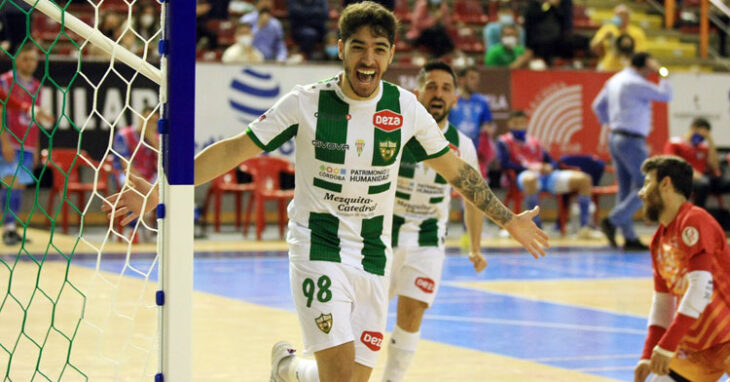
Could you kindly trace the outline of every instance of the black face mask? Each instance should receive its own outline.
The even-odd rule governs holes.
[[[269,7],[264,7],[259,10],[259,13],[270,13],[270,11],[271,11]]]

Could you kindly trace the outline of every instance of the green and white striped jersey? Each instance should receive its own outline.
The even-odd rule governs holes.
[[[398,171],[403,148],[407,146],[414,157],[421,160],[440,156],[449,151],[448,142],[433,119],[412,93],[390,83],[381,82],[378,95],[370,100],[360,101],[347,98],[337,84],[338,76],[319,83],[296,87],[256,121],[250,124],[247,133],[256,144],[266,151],[272,151],[294,136],[296,148],[295,163],[296,169],[294,198],[288,207],[290,260],[303,260],[340,262],[379,275],[387,275],[392,255],[391,236],[393,210]]]
[[[437,174],[434,170],[419,162],[406,149],[401,162],[397,187],[393,223],[392,243],[393,247],[400,246],[406,247],[443,246],[446,234],[446,230],[449,214],[451,194],[451,187],[444,178]],[[450,148],[466,162],[478,171],[479,167],[476,150],[471,140],[449,123],[443,132],[450,144]]]

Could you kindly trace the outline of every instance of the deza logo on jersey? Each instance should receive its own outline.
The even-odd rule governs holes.
[[[381,110],[383,111],[376,112],[373,116],[373,125],[378,128],[387,132],[390,132],[401,128],[403,123],[403,119],[401,115],[390,110]]]
[[[423,277],[418,277],[415,281],[415,286],[422,290],[423,292],[428,293],[434,293],[435,283],[432,279]]]
[[[375,351],[379,351],[382,345],[383,338],[383,334],[379,332],[364,331],[361,336],[361,342],[367,346],[370,350]]]

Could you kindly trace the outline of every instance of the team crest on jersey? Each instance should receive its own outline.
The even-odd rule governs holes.
[[[400,129],[403,123],[403,118],[401,115],[390,110],[381,110],[383,111],[376,112],[373,116],[373,125],[378,128],[384,131],[389,132],[394,131]]]
[[[394,141],[387,140],[379,142],[379,150],[382,157],[384,161],[388,161],[395,155],[397,147],[397,143]]]
[[[364,147],[365,143],[364,139],[357,139],[356,142],[356,148],[358,157],[361,155]]]
[[[333,321],[332,314],[322,314],[314,320],[320,330],[326,334],[328,334],[330,331],[332,327]]]
[[[692,246],[696,244],[697,243],[699,239],[699,235],[698,231],[695,227],[689,226],[682,231],[682,239],[684,243],[688,246]]]

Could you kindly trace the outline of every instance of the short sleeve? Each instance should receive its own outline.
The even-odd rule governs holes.
[[[420,161],[435,158],[441,156],[449,151],[449,143],[446,139],[433,118],[420,103],[415,103],[414,113],[415,123],[415,133],[412,139],[407,142],[406,146],[412,153],[416,160]]]
[[[481,117],[481,123],[488,123],[492,122],[493,119],[489,104],[485,97],[480,97],[482,105],[483,105],[483,109]]]
[[[688,216],[683,220],[680,232],[679,246],[687,254],[692,270],[710,270],[710,262],[705,260],[712,256],[702,256],[706,254],[712,254],[721,249],[716,247],[725,239],[723,231],[722,238],[718,237],[715,226],[710,222],[713,222],[712,217],[693,210],[689,212]]]
[[[287,94],[277,101],[274,106],[249,125],[246,133],[256,145],[266,152],[270,152],[275,150],[284,143],[296,135],[298,127],[299,113],[299,103],[298,101],[299,93],[295,90]]]

